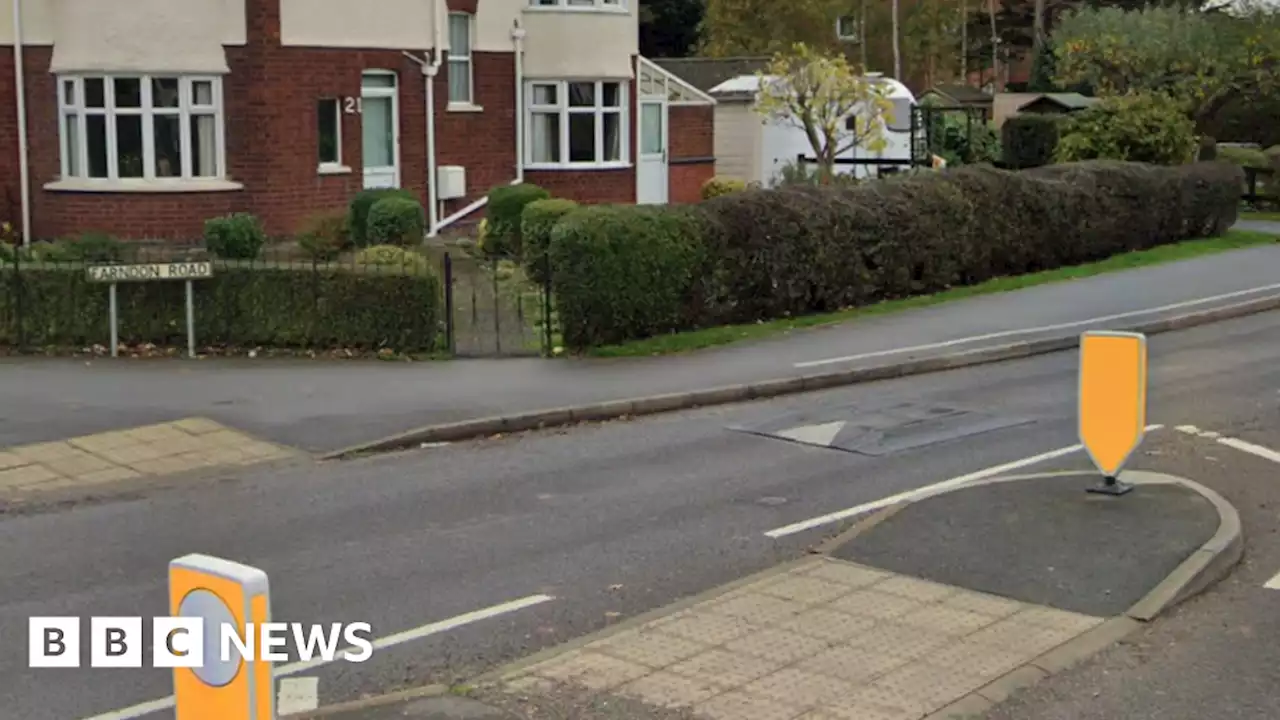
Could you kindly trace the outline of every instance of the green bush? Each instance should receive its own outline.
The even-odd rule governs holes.
[[[1190,162],[1194,159],[1198,146],[1194,123],[1176,102],[1161,94],[1138,94],[1106,98],[1098,104],[1069,116],[1064,123],[1054,156],[1056,161],[1063,162],[1103,159],[1149,163],[1161,165],[1178,165]]]
[[[551,255],[556,304],[568,347],[575,350],[698,327],[794,317],[940,291],[1000,277],[1089,262],[1122,253],[1224,232],[1236,219],[1243,171],[1225,162],[1211,162],[1171,167],[1109,161],[1058,164],[1016,172],[975,165],[849,186],[797,185],[773,190],[749,189],[689,206],[665,208],[583,208],[564,217],[552,232]]]
[[[547,279],[546,269],[548,260],[547,254],[553,229],[561,219],[579,207],[578,203],[567,199],[551,198],[532,202],[525,206],[522,215],[521,225],[522,245],[522,259],[526,274],[534,283],[543,284]]]
[[[319,261],[327,261],[332,260],[349,247],[351,242],[348,224],[348,215],[345,210],[314,215],[307,220],[298,234],[298,242],[301,249],[310,257]]]
[[[977,117],[969,118],[954,112],[936,112],[926,118],[930,151],[944,159],[949,167],[981,163],[993,163],[1001,159],[1001,143],[999,134],[992,125]]]
[[[246,348],[265,347],[305,350],[349,349],[430,352],[441,348],[442,301],[439,281],[434,274],[371,272],[331,266],[247,267],[232,264],[215,268],[214,278],[197,281],[194,297],[197,340],[203,346]],[[0,272],[0,345],[12,347],[82,347],[108,343],[108,294],[104,285],[87,282],[83,268],[72,264],[61,268],[34,265],[17,272]],[[184,283],[120,283],[118,293],[120,342],[129,344],[152,343],[160,346],[185,347]]]
[[[391,198],[406,198],[418,201],[417,196],[412,192],[402,189],[367,189],[358,193],[351,199],[348,209],[348,227],[353,244],[358,247],[364,247],[370,243],[368,232],[368,216],[373,206],[382,199]]]
[[[706,200],[746,189],[746,183],[740,180],[731,178],[723,178],[717,176],[706,181],[701,187],[701,199]]]
[[[487,231],[483,247],[486,254],[492,256],[520,257],[521,253],[521,232],[522,216],[525,206],[535,201],[549,199],[551,194],[539,186],[527,183],[513,185],[506,185],[495,187],[489,192],[486,211]]]
[[[1246,168],[1267,169],[1271,168],[1271,161],[1266,152],[1260,149],[1232,146],[1221,146],[1217,146],[1217,159]]]
[[[266,234],[259,219],[255,215],[244,213],[234,213],[229,215],[207,220],[204,225],[204,238],[207,249],[218,258],[245,260],[257,258],[266,242]]]
[[[697,285],[704,272],[706,255],[702,244],[703,220],[697,206],[587,206],[565,216],[552,231],[549,253],[555,302],[566,347],[582,348],[688,328]]]
[[[81,235],[52,241],[35,242],[24,250],[15,245],[13,249],[7,252],[0,247],[0,259],[11,262],[16,254],[21,253],[23,260],[50,262],[105,263],[124,261],[128,245],[105,233],[89,232]]]
[[[1014,116],[1006,119],[1001,129],[1002,160],[1005,166],[1011,169],[1021,169],[1039,167],[1053,162],[1056,145],[1059,141],[1061,116],[1028,113]]]
[[[370,243],[382,245],[388,244],[404,246],[415,246],[421,244],[425,235],[426,218],[424,208],[416,199],[400,197],[388,197],[380,200],[370,209],[367,220],[367,237]]]
[[[377,245],[362,249],[355,255],[355,263],[360,266],[365,266],[387,271],[396,270],[409,273],[422,273],[431,271],[430,261],[423,255],[403,247],[392,245]]]

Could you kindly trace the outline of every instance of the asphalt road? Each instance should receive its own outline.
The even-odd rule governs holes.
[[[376,636],[384,636],[442,621],[443,630],[380,652],[369,663],[331,665],[299,674],[319,678],[320,700],[329,703],[424,681],[450,681],[796,556],[835,527],[831,523],[772,538],[764,533],[841,509],[1074,444],[1075,354],[1063,354],[770,401],[431,449],[338,464],[300,466],[100,505],[89,505],[0,520],[0,639],[25,648],[28,615],[147,615],[165,610],[165,565],[188,551],[214,554],[259,566],[271,575],[274,617],[293,622],[372,622]],[[1272,313],[1151,338],[1151,422],[1193,425],[1249,437],[1276,425],[1280,314]],[[2,716],[34,720],[90,717],[168,695],[171,677],[162,670],[29,670],[19,652],[0,660]],[[987,414],[965,416],[933,438],[885,431],[879,444],[902,448],[879,454],[855,454],[729,430],[725,426],[775,423],[780,414],[805,412],[805,422],[843,416],[855,422],[900,411],[903,404],[918,408],[965,408]],[[1176,472],[1218,487],[1221,464],[1182,459],[1170,449],[1208,443],[1217,458],[1237,451],[1169,429],[1153,434],[1138,467]],[[468,624],[460,615],[539,593],[555,599]],[[1261,551],[1248,589],[1258,614],[1273,597],[1255,587],[1257,578],[1280,570],[1280,557]],[[1236,458],[1234,463],[1254,462],[1253,477],[1270,503],[1267,460]],[[1078,453],[1033,469],[1084,468],[1087,460]],[[1260,614],[1248,621],[1262,643],[1272,621]],[[1004,428],[966,435],[994,417],[1011,421]],[[107,716],[117,720],[141,715],[133,711]],[[1257,515],[1275,524],[1274,509]],[[1267,537],[1254,529],[1254,545]]]
[[[311,451],[329,451],[381,438],[427,424],[716,387],[875,364],[1107,327],[1121,314],[1131,321],[1184,313],[1280,293],[1280,245],[1270,245],[958,301],[677,357],[589,360],[522,358],[412,363],[349,361],[207,359],[199,361],[23,358],[0,359],[0,446],[38,442],[200,415]]]

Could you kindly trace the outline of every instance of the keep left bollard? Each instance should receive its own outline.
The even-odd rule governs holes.
[[[207,555],[191,554],[171,561],[169,565],[170,615],[203,620],[202,663],[197,667],[174,667],[174,681],[176,720],[275,720],[276,714],[272,664],[263,659],[259,639],[262,625],[270,621],[269,585],[266,573],[256,568]],[[242,658],[233,643],[224,659],[222,644],[223,626],[232,627],[254,652],[251,659]],[[253,633],[247,630],[252,623]]]

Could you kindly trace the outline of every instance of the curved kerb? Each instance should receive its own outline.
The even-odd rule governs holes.
[[[1161,473],[1134,470],[1122,472],[1124,481],[1136,485],[1179,484],[1204,497],[1218,512],[1219,524],[1214,535],[1128,610],[1027,663],[946,707],[927,716],[924,720],[948,720],[979,716],[1014,693],[1078,663],[1109,647],[1167,610],[1205,590],[1224,578],[1239,561],[1243,552],[1243,532],[1238,512],[1226,499],[1212,489],[1189,479]],[[925,493],[875,512],[815,548],[814,552],[828,554],[837,547],[870,530],[912,504],[938,496],[992,484],[1059,477],[1078,477],[1097,478],[1097,472],[1065,471],[996,477]]]
[[[321,460],[344,460],[371,453],[405,450],[425,444],[455,442],[496,435],[538,430],[592,422],[601,422],[638,416],[756,400],[1019,359],[1076,348],[1079,344],[1079,333],[1049,337],[926,357],[916,357],[884,364],[774,379],[694,391],[591,403],[575,406],[522,412],[427,426],[316,456]],[[1158,319],[1124,323],[1109,329],[1153,335],[1280,309],[1280,295],[1269,296]]]

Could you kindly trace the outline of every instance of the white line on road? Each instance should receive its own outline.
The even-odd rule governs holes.
[[[375,650],[384,649],[452,630],[480,621],[496,617],[554,600],[553,596],[538,594],[489,607],[425,625],[378,639],[372,643]],[[87,720],[131,720],[175,707],[174,698],[170,696],[84,719]],[[343,659],[348,650],[343,650],[332,660],[316,659],[284,665],[274,669],[275,677],[280,678],[306,671]]]
[[[318,693],[318,677],[303,677],[301,678],[285,678],[280,680],[277,697],[277,715],[283,715],[292,714],[317,709],[319,704]]]
[[[952,340],[833,358],[793,363],[794,368],[804,368],[843,363],[911,352],[939,349],[983,341],[1013,337],[1041,332],[1067,329],[1132,317],[1173,310],[1275,290],[1280,290],[1280,283],[1213,296],[1206,297],[1140,310],[1132,311],[1082,320],[1036,327],[1003,331],[960,338]]]
[[[1080,443],[992,467],[891,496],[768,531],[765,536],[775,539],[801,532],[884,508],[901,502],[919,499],[933,493],[963,485],[967,483],[998,476],[1008,472],[1075,453],[1084,448]],[[1145,431],[1152,431],[1164,427],[1158,424],[1146,426]]]
[[[1207,439],[1211,439],[1222,445],[1280,464],[1280,453],[1269,448],[1236,438],[1223,436],[1216,432],[1203,430],[1193,425],[1182,425],[1174,428],[1185,434]]]

